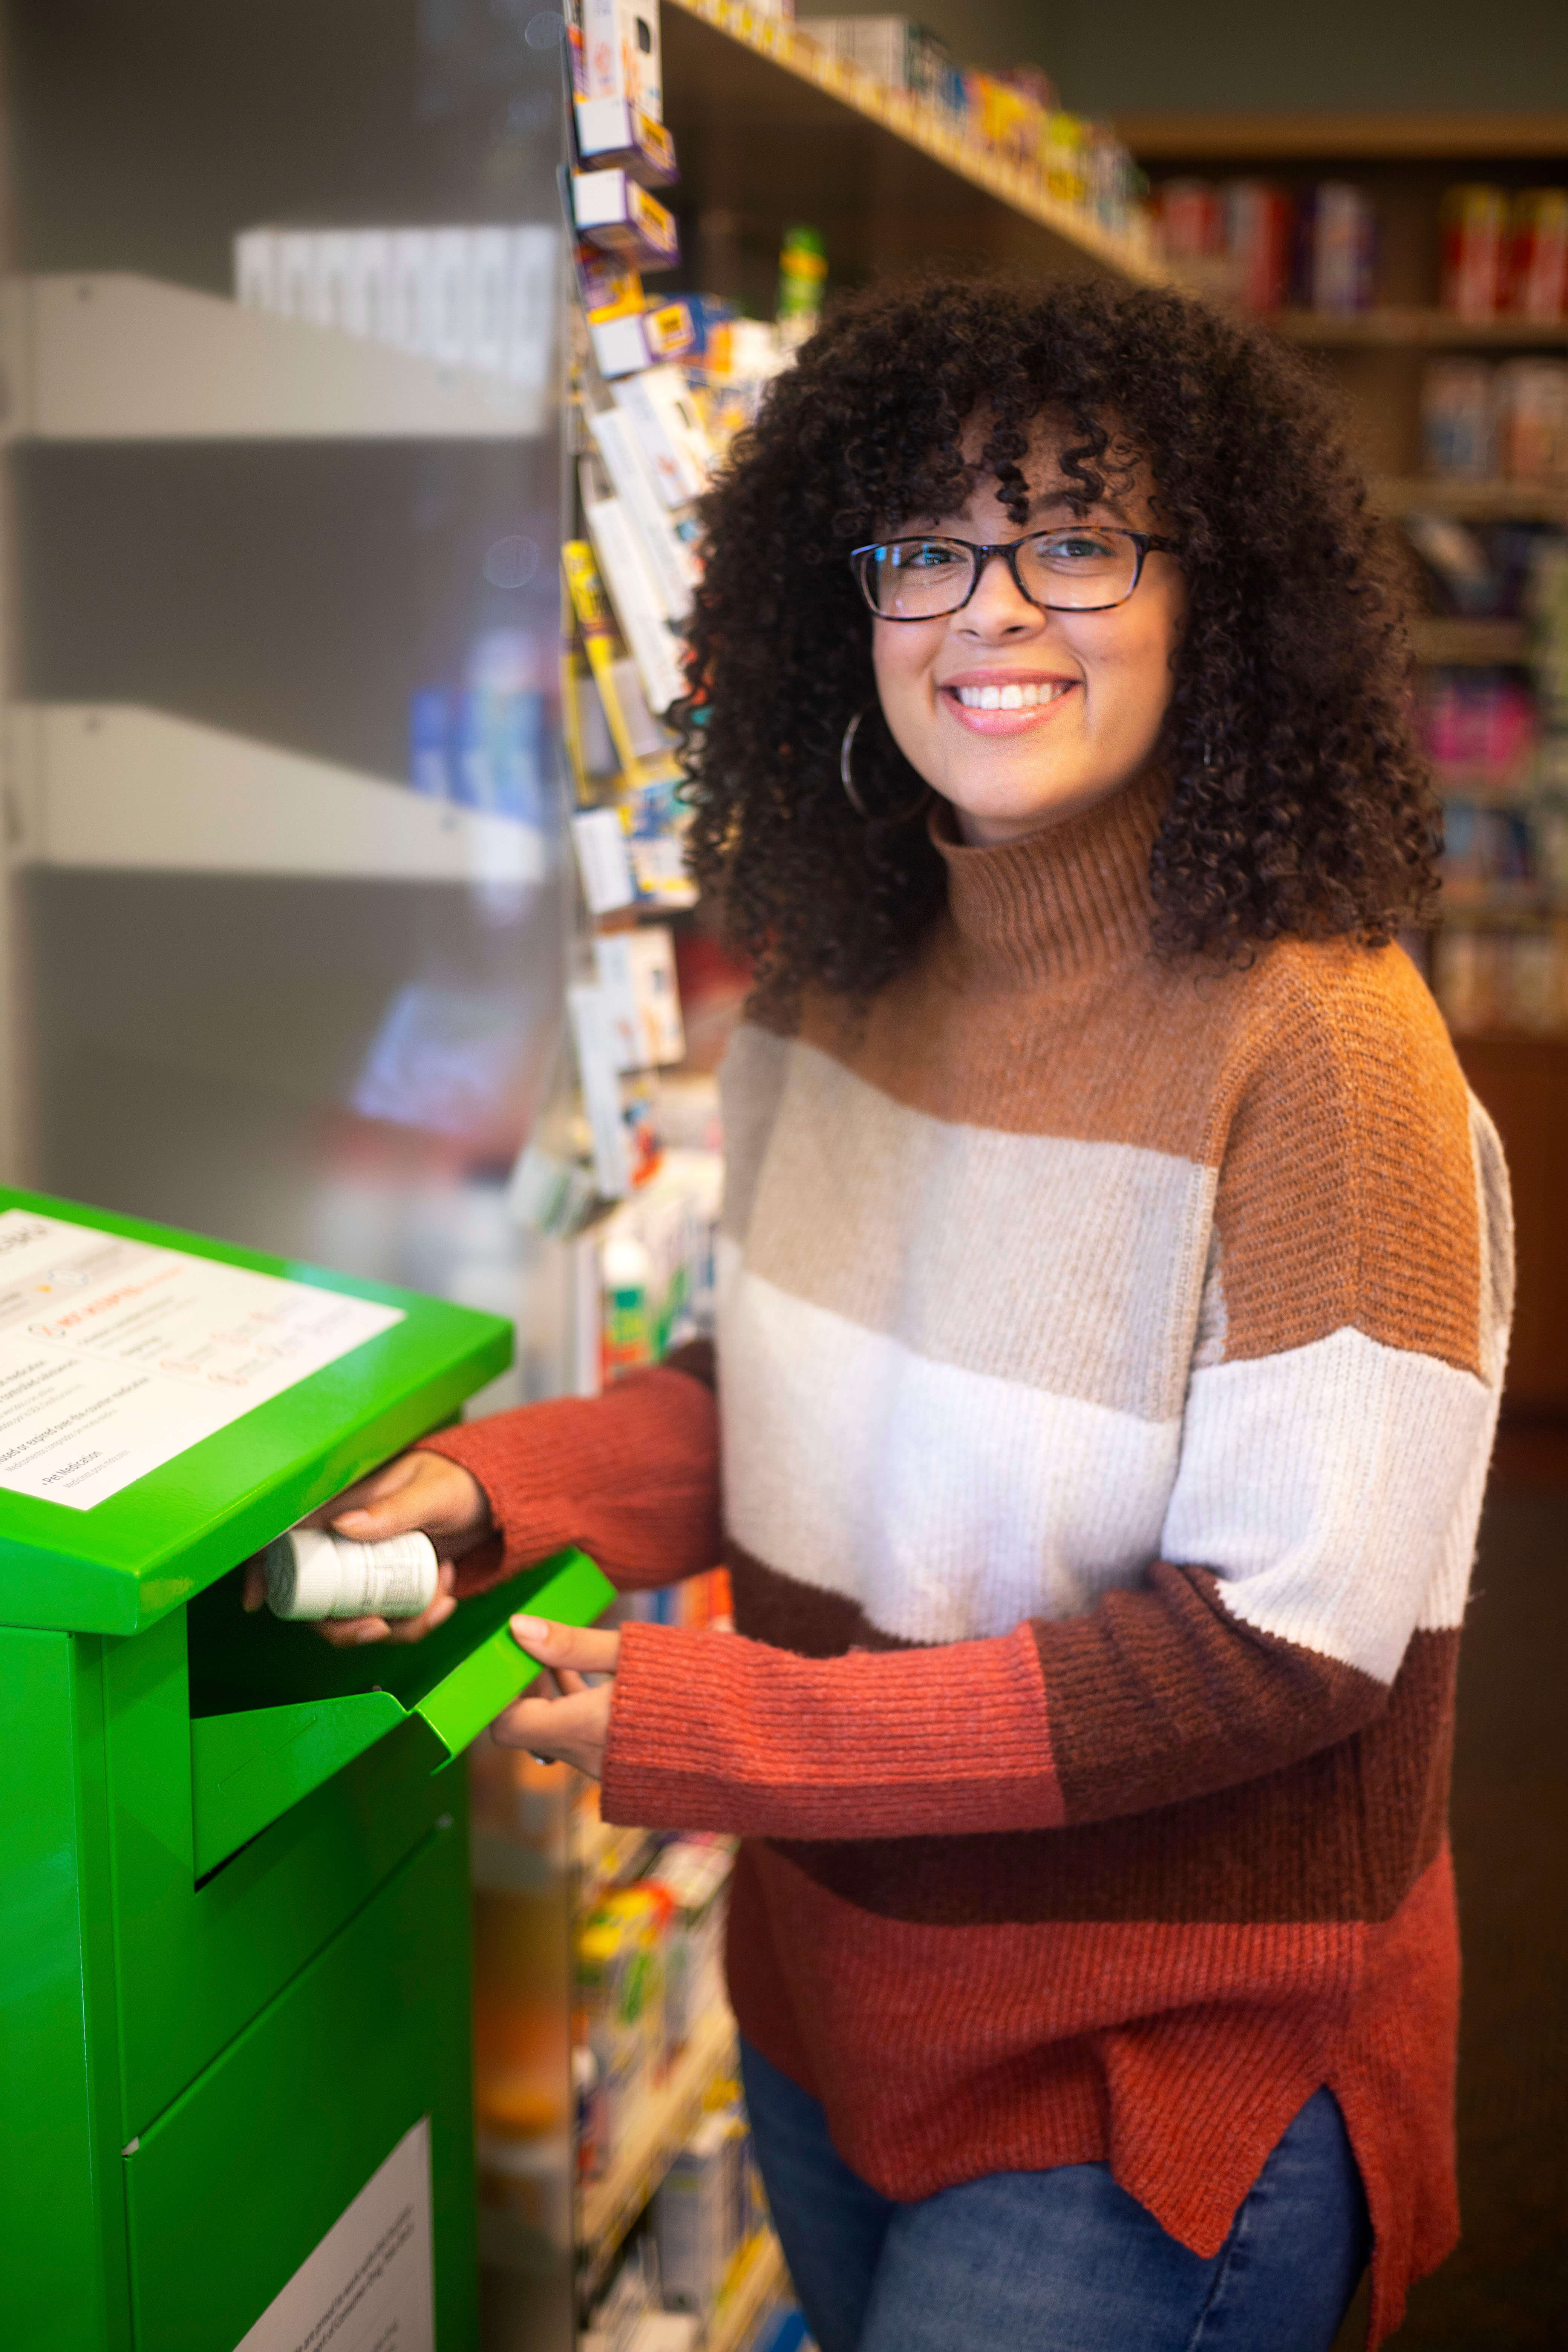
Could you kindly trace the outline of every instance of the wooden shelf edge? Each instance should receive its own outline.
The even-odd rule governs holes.
[[[1512,667],[1526,664],[1530,657],[1529,635],[1523,623],[1515,621],[1450,619],[1437,616],[1416,622],[1412,633],[1412,650],[1417,662],[1429,665],[1485,666]]]
[[[1121,111],[1113,119],[1117,133],[1139,159],[1312,157],[1417,159],[1568,155],[1568,110],[1447,111],[1318,110],[1204,111],[1149,110]]]
[[[777,2298],[788,2283],[780,2246],[771,2229],[763,2228],[729,2282],[702,2342],[702,2352],[740,2352],[770,2301]]]
[[[1568,521],[1568,483],[1561,487],[1496,479],[1471,480],[1460,478],[1383,476],[1373,478],[1368,486],[1373,503],[1383,514],[1397,517],[1420,510],[1477,520]]]
[[[882,129],[1021,216],[1061,239],[1085,259],[1141,284],[1163,285],[1173,281],[1161,260],[1089,216],[1081,209],[1050,195],[1030,174],[987,152],[949,126],[938,110],[912,94],[886,86],[852,61],[832,55],[792,20],[759,15],[735,0],[670,0],[670,5],[844,105],[851,112]]]
[[[1439,308],[1390,305],[1353,313],[1333,314],[1290,308],[1262,315],[1274,331],[1289,341],[1317,347],[1468,349],[1559,349],[1568,344],[1568,319],[1541,321],[1507,315],[1485,320],[1467,320]]]

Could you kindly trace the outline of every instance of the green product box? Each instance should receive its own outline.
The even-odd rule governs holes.
[[[443,1769],[537,1672],[506,1630],[516,1608],[587,1623],[614,1595],[590,1560],[567,1551],[463,1606],[422,1643],[333,1650],[305,1626],[241,1612],[238,1564],[289,1525],[455,1412],[510,1360],[510,1328],[498,1318],[34,1195],[0,1190],[0,2093],[8,2122],[0,2159],[0,2261],[7,2352],[310,2352],[386,2341],[402,2352],[468,2352],[477,2341],[465,1774]]]

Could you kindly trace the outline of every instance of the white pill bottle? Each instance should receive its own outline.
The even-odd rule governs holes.
[[[262,1555],[266,1573],[268,1603],[274,1615],[286,1620],[350,1620],[371,1616],[402,1620],[418,1615],[436,1598],[438,1578],[437,1552],[426,1535],[416,1532],[373,1544],[358,1543],[321,1528],[295,1528],[268,1545]]]

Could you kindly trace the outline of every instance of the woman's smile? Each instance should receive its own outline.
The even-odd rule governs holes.
[[[968,669],[938,685],[938,705],[963,729],[979,735],[1011,735],[1025,732],[1059,712],[1065,700],[1082,682],[1075,677],[999,667]]]

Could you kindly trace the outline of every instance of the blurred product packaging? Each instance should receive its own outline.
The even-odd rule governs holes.
[[[1441,306],[1460,319],[1479,323],[1501,313],[1507,279],[1509,202],[1506,191],[1485,184],[1459,184],[1447,190],[1441,210]]]
[[[1310,190],[1301,208],[1297,246],[1298,299],[1309,309],[1327,315],[1351,315],[1369,310],[1374,301],[1377,253],[1376,213],[1367,193],[1347,182],[1323,181]]]

